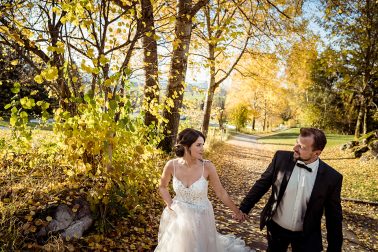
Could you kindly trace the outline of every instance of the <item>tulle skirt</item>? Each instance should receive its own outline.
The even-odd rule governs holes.
[[[183,202],[174,201],[171,207],[172,210],[165,208],[162,214],[160,224],[158,238],[158,245],[155,250],[157,252],[245,252],[254,251],[247,247],[245,247],[244,241],[232,235],[225,235],[219,234],[216,230],[214,214],[210,200],[200,205],[195,205]]]

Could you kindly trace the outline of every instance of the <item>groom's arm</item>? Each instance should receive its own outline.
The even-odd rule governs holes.
[[[243,200],[240,205],[240,209],[243,213],[247,213],[247,215],[254,206],[264,195],[269,189],[273,183],[274,181],[274,176],[278,152],[276,152],[271,162],[266,170],[261,176],[255,183],[250,190],[246,196]]]

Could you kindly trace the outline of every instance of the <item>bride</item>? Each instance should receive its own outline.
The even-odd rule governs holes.
[[[164,210],[161,217],[158,238],[158,244],[155,251],[168,252],[212,252],[233,251],[237,252],[252,251],[249,247],[245,247],[245,242],[231,235],[222,235],[216,231],[214,214],[212,206],[207,196],[209,182],[213,188],[218,198],[228,207],[233,211],[235,219],[242,220],[245,218],[244,214],[237,208],[222,185],[215,168],[213,164],[209,161],[202,159],[204,148],[205,137],[201,132],[193,129],[188,128],[179,133],[175,151],[178,158],[168,161],[164,168],[160,183],[159,190],[161,195],[167,206]],[[176,196],[172,199],[169,192],[168,185],[173,176],[173,186]]]

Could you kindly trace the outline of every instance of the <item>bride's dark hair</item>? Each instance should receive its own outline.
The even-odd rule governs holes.
[[[204,140],[205,142],[205,137],[202,132],[199,131],[191,128],[186,128],[179,133],[177,138],[176,140],[176,144],[174,149],[176,156],[181,157],[183,157],[185,153],[185,147],[189,148],[199,137],[202,137]]]

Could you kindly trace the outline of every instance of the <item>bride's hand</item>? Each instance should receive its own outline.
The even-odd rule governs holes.
[[[233,218],[234,219],[240,222],[242,222],[246,220],[247,219],[247,215],[242,212],[243,211],[238,210],[237,212],[234,212],[232,216]]]
[[[167,206],[170,211],[175,212],[172,207],[173,207],[173,203],[171,203],[171,204]]]

